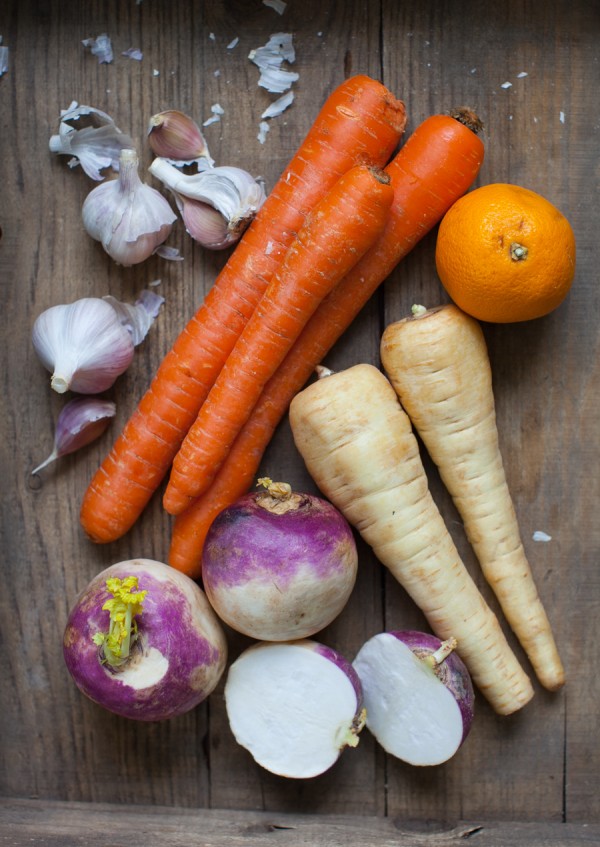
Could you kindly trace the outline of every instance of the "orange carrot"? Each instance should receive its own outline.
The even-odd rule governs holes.
[[[277,369],[317,307],[374,243],[383,231],[394,195],[389,176],[369,166],[359,164],[342,176],[306,219],[228,358],[175,458],[163,500],[166,510],[172,514],[182,513],[209,486],[239,432],[249,417],[265,385]]]
[[[344,81],[328,98],[298,150],[229,259],[200,308],[182,331],[110,452],[94,476],[84,496],[80,518],[87,535],[96,542],[109,542],[122,536],[133,525],[160,484],[211,387],[304,218],[343,173],[359,162],[385,166],[403,133],[406,119],[404,106],[382,84],[361,74]]]
[[[317,309],[284,361],[265,388],[248,421],[236,439],[229,454],[208,491],[176,518],[173,526],[169,557],[169,564],[196,579],[201,576],[201,553],[208,528],[218,513],[248,491],[256,476],[265,450],[293,397],[304,385],[320,362],[350,324],[380,284],[411,249],[442,217],[455,200],[466,192],[477,176],[484,154],[483,144],[475,133],[480,124],[476,116],[461,110],[453,116],[435,115],[428,118],[415,130],[386,169],[394,189],[394,200],[384,232],[376,243]]]

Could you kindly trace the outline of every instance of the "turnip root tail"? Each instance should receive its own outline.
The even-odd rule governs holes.
[[[403,406],[425,445],[456,505],[485,577],[497,596],[506,618],[529,658],[539,680],[547,689],[556,690],[564,684],[565,675],[548,619],[540,599],[523,546],[513,503],[506,479],[499,444],[490,364],[483,332],[478,322],[452,304],[429,310],[413,309],[413,316],[387,326],[382,338],[381,355],[384,368]]]
[[[390,383],[376,367],[360,364],[311,385],[295,397],[290,406],[290,421],[296,444],[313,479],[328,499],[343,513],[424,613],[434,633],[442,640],[456,637],[459,652],[477,686],[498,714],[509,714],[523,707],[534,695],[531,683],[508,644],[498,622],[465,567],[430,493],[415,435]]]

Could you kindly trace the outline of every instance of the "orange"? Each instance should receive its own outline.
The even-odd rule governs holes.
[[[531,190],[513,184],[495,183],[472,190],[453,204],[439,224],[435,257],[438,275],[449,296],[459,308],[479,320],[497,323],[525,321],[547,315],[563,301],[571,287],[575,271],[575,237],[570,224],[563,214],[548,200]]]

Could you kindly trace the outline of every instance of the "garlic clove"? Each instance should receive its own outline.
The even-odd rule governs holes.
[[[49,456],[32,471],[32,475],[37,473],[58,458],[73,452],[97,439],[105,431],[116,411],[115,403],[95,397],[81,397],[72,400],[65,405],[58,416],[55,430],[53,450]]]
[[[230,166],[222,166],[194,174],[184,174],[164,159],[157,158],[150,164],[150,172],[173,192],[188,232],[201,244],[217,249],[228,246],[238,240],[266,199],[263,182],[253,177],[245,170]],[[207,210],[206,205],[220,213],[226,224],[224,229],[216,216]]]
[[[208,249],[218,250],[225,249],[235,243],[240,238],[237,233],[229,230],[229,226],[227,221],[220,212],[207,203],[187,198],[181,195],[174,195],[181,214],[186,230],[191,237],[202,246]]]
[[[131,334],[121,323],[118,314],[109,303],[99,298],[83,298],[70,304],[53,306],[41,313],[33,324],[32,339],[34,348],[44,366],[52,373],[51,386],[58,394],[70,390],[85,394],[96,394],[108,389],[114,382],[130,365],[134,354],[134,345]]]
[[[90,192],[83,204],[82,215],[84,227],[90,236],[101,243],[106,252],[120,265],[129,266],[142,262],[154,253],[157,247],[167,239],[177,217],[165,197],[155,189],[141,181],[138,171],[139,161],[136,150],[126,149],[120,153],[118,178],[102,183]]]
[[[150,120],[148,127],[148,138],[149,144],[155,156],[173,160],[181,164],[190,164],[199,159],[207,159],[214,164],[210,156],[206,142],[196,122],[189,116],[178,110],[167,110],[154,115]]]
[[[66,110],[62,110],[58,133],[50,137],[49,150],[54,153],[73,156],[68,165],[73,167],[79,164],[87,175],[94,180],[100,182],[105,177],[99,172],[110,167],[118,172],[120,151],[134,146],[129,135],[122,132],[107,113],[90,106],[79,105],[74,100]]]

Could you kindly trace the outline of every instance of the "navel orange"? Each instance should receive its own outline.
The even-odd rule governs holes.
[[[569,221],[552,203],[533,191],[513,184],[493,183],[473,190],[454,203],[442,220],[438,230],[435,258],[438,275],[450,298],[465,312],[482,321],[501,323],[524,321],[540,317],[554,310],[565,298],[572,285],[575,269],[575,237]]]

